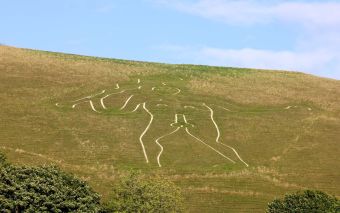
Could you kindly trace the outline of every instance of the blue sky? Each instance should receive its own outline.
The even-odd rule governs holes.
[[[99,1],[81,0],[38,1],[13,0],[0,2],[0,43],[13,46],[87,55],[126,59],[174,63],[186,63],[272,69],[294,70],[301,71],[321,76],[340,79],[340,11],[340,1],[325,1],[309,0],[284,1],[276,0],[271,1],[257,0],[232,1],[228,0],[136,0],[132,1],[122,0],[105,0]]]

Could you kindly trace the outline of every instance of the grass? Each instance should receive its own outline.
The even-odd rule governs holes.
[[[131,169],[142,169],[147,175],[161,175],[173,181],[185,191],[187,210],[193,212],[264,212],[267,202],[286,193],[306,188],[318,189],[340,196],[340,166],[338,162],[340,130],[340,81],[322,78],[295,72],[273,71],[188,65],[171,65],[81,56],[0,46],[0,150],[8,155],[10,160],[18,164],[55,164],[87,181],[106,198],[110,187],[117,178]],[[87,102],[72,109],[72,101],[101,91],[114,92],[116,83],[122,88],[137,88],[137,78],[141,80],[142,89],[136,89],[124,95],[110,96],[105,103],[111,108],[101,113],[94,113]],[[183,128],[160,141],[165,148],[161,158],[162,168],[158,167],[156,159],[160,149],[153,140],[174,130],[169,124],[173,123],[176,114],[186,114],[189,125],[180,117],[179,125],[189,126],[190,132],[238,163],[233,164],[187,134]],[[143,139],[151,163],[146,164],[138,138],[149,123],[150,117],[141,107],[136,113],[124,114],[146,100],[149,111],[154,114],[154,122]],[[216,131],[208,111],[201,106],[203,102],[213,108],[216,122],[221,132],[220,141],[236,148],[238,152],[250,166],[246,168],[232,151],[215,143]],[[135,94],[124,111],[118,110],[130,94]],[[101,110],[100,97],[94,97],[93,103],[96,109]],[[170,95],[177,91],[173,88],[181,88],[179,95]],[[193,106],[204,111],[190,109],[183,106]],[[156,106],[161,103],[170,107]],[[57,101],[62,107],[55,107]]]

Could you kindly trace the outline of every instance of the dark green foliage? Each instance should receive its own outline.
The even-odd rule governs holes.
[[[98,212],[100,197],[84,182],[75,178],[74,176],[67,174],[54,167],[30,167],[22,166],[20,167],[9,165],[0,167],[0,206],[1,212]],[[2,160],[2,154],[0,157]]]
[[[146,179],[137,173],[133,172],[128,176],[122,179],[119,183],[114,186],[112,197],[107,205],[107,212],[155,212],[159,213],[166,212],[183,212],[183,200],[179,188],[175,186],[172,182],[162,179],[158,178]]]
[[[0,166],[8,165],[7,164],[7,159],[5,155],[1,153],[0,154]]]
[[[269,213],[334,213],[340,210],[339,207],[339,201],[337,198],[330,196],[325,193],[320,191],[315,191],[308,190],[304,191],[286,195],[283,200],[277,199],[270,203],[269,203],[267,211]]]

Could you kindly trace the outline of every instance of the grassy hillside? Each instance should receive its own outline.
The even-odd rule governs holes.
[[[141,169],[148,174],[160,174],[181,186],[185,193],[187,209],[191,212],[263,212],[268,201],[289,192],[307,188],[319,189],[340,196],[340,165],[338,160],[340,155],[340,82],[295,72],[271,71],[187,65],[173,65],[117,60],[29,50],[0,46],[0,151],[6,153],[10,160],[18,164],[55,164],[89,182],[95,189],[106,197],[109,188],[118,176],[133,168]]]

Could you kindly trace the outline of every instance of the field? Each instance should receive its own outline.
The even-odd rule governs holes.
[[[184,65],[172,65],[90,57],[0,46],[0,151],[5,153],[13,163],[30,165],[53,164],[86,180],[106,199],[111,185],[121,175],[132,169],[141,169],[145,175],[160,175],[175,182],[184,191],[186,207],[189,212],[263,212],[268,202],[286,193],[308,188],[319,189],[340,197],[340,81],[294,72]]]

